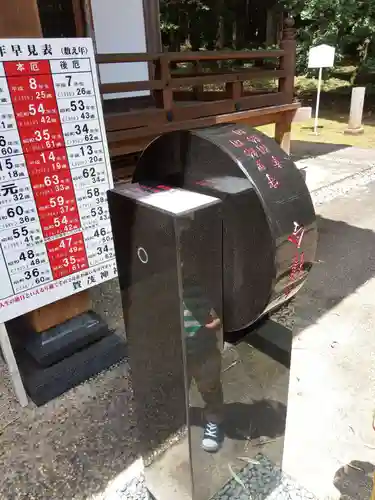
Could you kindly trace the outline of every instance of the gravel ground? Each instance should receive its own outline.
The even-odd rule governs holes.
[[[311,193],[314,204],[316,208],[340,196],[344,196],[356,189],[363,187],[364,189],[369,184],[375,180],[375,166],[370,167],[365,170],[355,174],[346,179],[345,182],[340,181],[335,184],[325,187]]]
[[[308,158],[304,158],[296,162],[297,166],[302,169],[307,173],[307,182],[314,205],[316,208],[340,196],[343,196],[349,193],[354,189],[358,189],[367,185],[375,180],[375,159],[374,150],[350,147],[334,150],[323,155],[319,151],[321,144],[315,144],[311,143],[309,151],[312,157]]]
[[[315,496],[300,486],[292,479],[288,476],[284,474],[266,457],[262,455],[257,455],[254,461],[245,467],[240,471],[234,473],[236,476],[224,486],[212,500],[316,500]]]
[[[232,478],[211,500],[318,500],[315,496],[304,488],[296,483],[292,478],[285,474],[266,457],[260,454],[241,470],[236,470],[232,467]],[[94,500],[152,500],[147,491],[144,476],[140,476],[129,481],[122,487],[111,493],[111,496],[105,496]]]
[[[93,308],[107,323],[110,329],[112,329],[124,334],[124,327],[119,284],[117,278],[112,280],[108,281],[101,285],[91,289],[90,294],[92,300]]]
[[[120,364],[68,392],[61,397],[38,409],[32,402],[26,409],[20,408],[14,397],[11,383],[4,364],[0,358],[0,460],[2,472],[0,476],[0,500],[24,500],[85,499],[89,495],[102,491],[108,482],[134,461],[137,436],[134,422],[132,395],[126,362]],[[93,309],[105,318],[110,328],[125,336],[118,281],[112,280],[92,290]]]
[[[0,460],[2,471],[0,478],[0,499],[5,500],[25,500],[86,499],[90,495],[102,491],[109,481],[130,465],[134,458],[137,435],[134,422],[132,395],[127,376],[127,365],[124,363],[117,366],[67,393],[62,397],[40,408],[31,405],[25,409],[20,409],[12,397],[6,398],[5,404],[9,406],[8,417],[0,423]],[[3,387],[1,387],[1,413],[3,417]]]

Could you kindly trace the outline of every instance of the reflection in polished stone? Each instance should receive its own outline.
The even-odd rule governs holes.
[[[189,400],[189,392],[194,382],[203,403],[203,429],[201,439],[201,446],[207,452],[216,452],[221,448],[223,438],[222,427],[224,416],[224,399],[221,381],[222,359],[221,352],[223,344],[222,317],[222,256],[220,240],[221,230],[211,234],[218,242],[218,246],[209,246],[207,241],[201,241],[204,231],[190,220],[185,226],[180,238],[181,248],[182,307],[183,313],[183,335],[185,359],[185,370],[187,395]],[[189,411],[188,424],[191,417]]]
[[[275,462],[280,463],[282,456],[289,377],[288,368],[248,344],[251,336],[235,346],[230,346],[222,351],[222,371],[221,378],[224,396],[222,430],[225,437],[221,448],[217,454],[206,454],[200,445],[204,425],[203,406],[197,387],[191,387],[189,406],[191,438],[191,453],[194,489],[194,500],[207,500],[213,496],[231,479],[233,470],[241,470],[244,466],[244,461],[253,459],[261,450]]]
[[[197,362],[188,366],[186,336],[198,338],[200,350],[206,344],[199,341],[204,329],[210,330],[220,345],[222,297],[222,224],[220,200],[199,194],[162,187],[153,190],[133,184],[119,187],[108,195],[109,201],[127,337],[133,389],[136,403],[137,421],[140,436],[138,450],[145,462],[145,478],[151,493],[159,500],[177,499],[190,500],[193,496],[193,486],[188,425],[188,376],[201,382],[202,393],[207,393],[207,377],[200,374],[205,356],[193,356]],[[218,346],[216,375],[220,378],[220,350]]]
[[[269,477],[259,470],[258,462],[260,453],[276,467],[281,465],[284,439],[289,377],[288,363],[284,363],[290,352],[291,334],[289,330],[271,321],[266,321],[257,329],[262,334],[261,338],[257,333],[247,336],[235,345],[226,345],[221,354],[221,384],[224,396],[222,429],[224,437],[222,445],[217,453],[207,453],[202,447],[202,441],[206,419],[206,405],[195,380],[191,381],[189,396],[189,432],[174,444],[153,463],[151,469],[155,480],[164,481],[167,476],[176,487],[176,498],[189,498],[190,470],[193,476],[193,500],[217,499],[216,495],[235,484],[240,485],[233,477],[240,475],[240,481],[246,484],[246,480],[240,474],[259,474],[258,491],[259,495],[262,489],[270,495],[269,484],[278,493],[284,486],[291,489],[292,483],[284,482],[270,482]],[[249,496],[229,496],[221,498],[227,500],[245,498],[249,500]],[[283,336],[282,341],[272,345],[271,339]],[[185,451],[190,446],[191,463]],[[276,468],[274,478],[280,478],[280,471]],[[311,496],[293,496],[289,498],[314,498]],[[255,496],[250,498],[265,499],[269,496]],[[272,499],[284,498],[273,493]],[[276,356],[279,350],[284,352],[282,356]],[[158,500],[165,499],[161,495]]]

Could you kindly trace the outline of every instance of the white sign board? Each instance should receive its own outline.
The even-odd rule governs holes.
[[[335,51],[335,47],[323,44],[321,45],[310,48],[309,53],[308,64],[308,68],[326,68],[333,67],[334,65]]]
[[[93,48],[91,39],[0,39],[0,311],[0,323],[103,282],[117,275],[107,201],[107,190],[113,185]]]

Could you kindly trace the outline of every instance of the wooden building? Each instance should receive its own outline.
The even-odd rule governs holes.
[[[281,41],[277,50],[249,51],[231,51],[163,52],[159,24],[159,0],[13,0],[3,6],[0,24],[0,37],[33,36],[58,37],[91,36],[95,43],[108,138],[113,165],[124,164],[124,156],[138,154],[152,138],[168,130],[185,129],[220,123],[244,121],[255,126],[270,123],[276,123],[275,137],[288,151],[291,124],[299,107],[294,98],[295,40],[292,20],[287,18],[283,28]]]

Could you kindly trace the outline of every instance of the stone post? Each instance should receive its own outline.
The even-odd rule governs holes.
[[[344,131],[346,134],[350,134],[354,135],[363,133],[364,131],[362,124],[363,113],[365,93],[365,87],[354,87],[352,90],[351,100],[349,121],[347,129]]]

